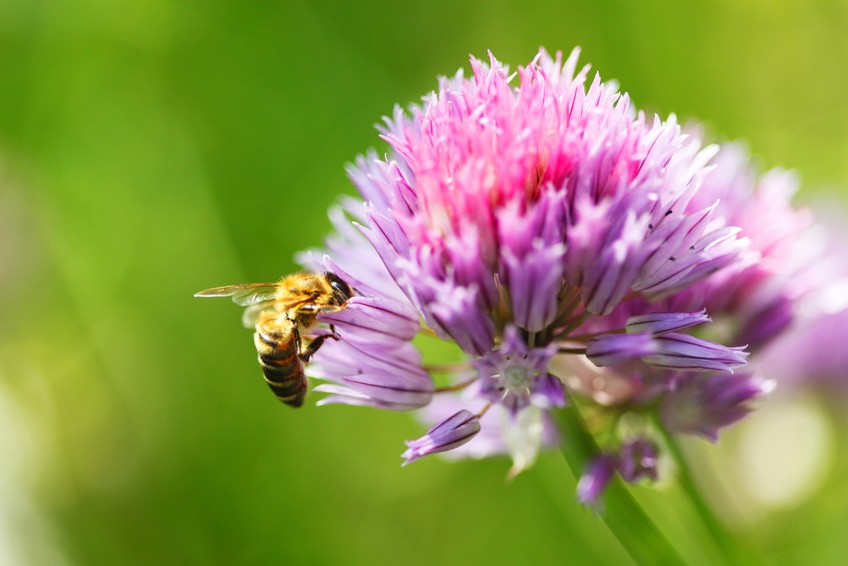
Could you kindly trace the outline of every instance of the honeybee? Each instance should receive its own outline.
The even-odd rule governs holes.
[[[236,304],[247,307],[243,315],[244,326],[255,328],[254,341],[258,354],[258,359],[268,386],[279,400],[293,407],[299,407],[303,404],[307,389],[307,382],[301,362],[307,362],[318,350],[328,337],[338,338],[331,324],[331,334],[320,335],[310,339],[309,334],[315,325],[317,314],[324,312],[334,312],[344,309],[353,292],[347,283],[332,272],[320,274],[303,272],[287,276],[275,283],[251,283],[212,288],[196,293],[194,297],[230,297]]]

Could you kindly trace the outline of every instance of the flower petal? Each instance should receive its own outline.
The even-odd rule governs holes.
[[[644,361],[650,365],[664,368],[691,371],[724,371],[732,373],[733,369],[747,365],[748,353],[742,348],[729,348],[713,342],[678,333],[667,333],[653,338],[658,348],[656,352],[643,357]]]
[[[659,348],[650,334],[605,334],[593,338],[586,347],[586,354],[590,361],[599,367],[612,366],[642,358],[654,354]]]
[[[659,313],[653,313],[634,316],[627,319],[626,328],[626,332],[630,334],[645,333],[655,335],[663,334],[684,329],[690,327],[711,321],[705,309],[698,312],[690,313],[677,313],[673,312]]]
[[[479,417],[467,410],[461,410],[428,431],[425,435],[418,439],[406,442],[408,448],[401,457],[405,458],[404,466],[412,462],[427,455],[451,450],[466,443],[480,431]]]

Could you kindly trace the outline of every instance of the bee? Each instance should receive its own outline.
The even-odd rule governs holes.
[[[287,276],[275,283],[251,283],[212,288],[196,293],[194,297],[230,297],[236,304],[247,307],[242,318],[245,327],[255,327],[254,343],[258,352],[258,358],[266,382],[276,397],[284,403],[293,407],[299,407],[303,404],[307,390],[307,382],[301,362],[308,362],[328,337],[338,339],[334,326],[330,326],[331,333],[309,338],[309,334],[316,324],[318,313],[335,312],[344,309],[353,292],[347,283],[332,272],[320,274],[303,272]]]

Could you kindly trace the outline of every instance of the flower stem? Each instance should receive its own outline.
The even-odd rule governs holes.
[[[625,549],[638,564],[681,564],[686,563],[676,550],[651,520],[620,479],[616,477],[606,488],[603,497],[605,510],[600,516]],[[591,458],[601,452],[594,438],[585,427],[583,419],[575,403],[571,402],[567,407],[554,412],[564,437],[561,450],[576,479],[580,477]]]
[[[567,337],[569,333],[578,328],[590,317],[593,315],[587,311],[573,318],[558,334],[558,335]]]
[[[563,354],[579,354],[583,355],[586,354],[586,348],[559,348],[556,352]]]
[[[691,504],[715,543],[729,564],[763,564],[762,559],[749,547],[729,533],[703,497],[696,483],[691,469],[677,439],[664,428],[661,423],[657,423],[657,427],[662,435],[665,444],[668,451],[673,458],[677,467],[677,478],[680,486],[688,497]]]
[[[423,369],[429,373],[445,373],[465,371],[473,368],[470,364],[463,362],[457,362],[453,363],[431,364],[424,364]],[[477,378],[445,389],[450,390],[457,390],[466,386],[475,380]]]

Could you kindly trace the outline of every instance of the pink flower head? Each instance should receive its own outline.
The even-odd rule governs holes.
[[[710,434],[748,409],[744,404],[756,394],[723,395],[715,388],[736,387],[732,371],[748,363],[742,342],[724,346],[707,338],[721,335],[710,320],[716,313],[737,317],[748,336],[766,339],[782,325],[782,298],[792,301],[792,294],[775,291],[786,267],[781,233],[770,233],[771,224],[750,219],[764,205],[772,222],[806,223],[785,203],[786,190],[755,189],[745,161],[734,162],[721,152],[717,168],[711,163],[719,149],[683,132],[674,119],[649,118],[633,108],[628,97],[577,67],[577,49],[567,59],[541,51],[530,64],[513,74],[491,55],[488,64],[472,58],[472,77],[459,72],[406,112],[398,108],[379,130],[391,149],[383,159],[371,151],[347,171],[365,202],[349,199],[331,215],[338,232],[328,240],[326,255],[306,254],[300,259],[308,268],[333,270],[358,292],[343,311],[318,317],[335,327],[340,340],[327,342],[314,357],[311,373],[331,382],[316,389],[332,393],[322,401],[398,410],[420,409],[433,426],[423,438],[410,442],[406,461],[447,450],[479,455],[499,449],[509,451],[518,470],[532,462],[539,447],[553,441],[547,411],[565,404],[566,394],[588,394],[614,383],[619,394],[606,396],[602,405],[622,405],[635,412],[673,407],[676,394],[704,401],[679,430]],[[410,341],[420,330],[456,344],[466,360],[449,366],[448,386],[436,387],[430,375],[440,367],[424,363]],[[629,477],[653,477],[653,444],[628,471]],[[744,295],[760,296],[762,308],[745,311]],[[771,258],[764,273],[758,261]],[[699,337],[688,334],[697,325]]]

